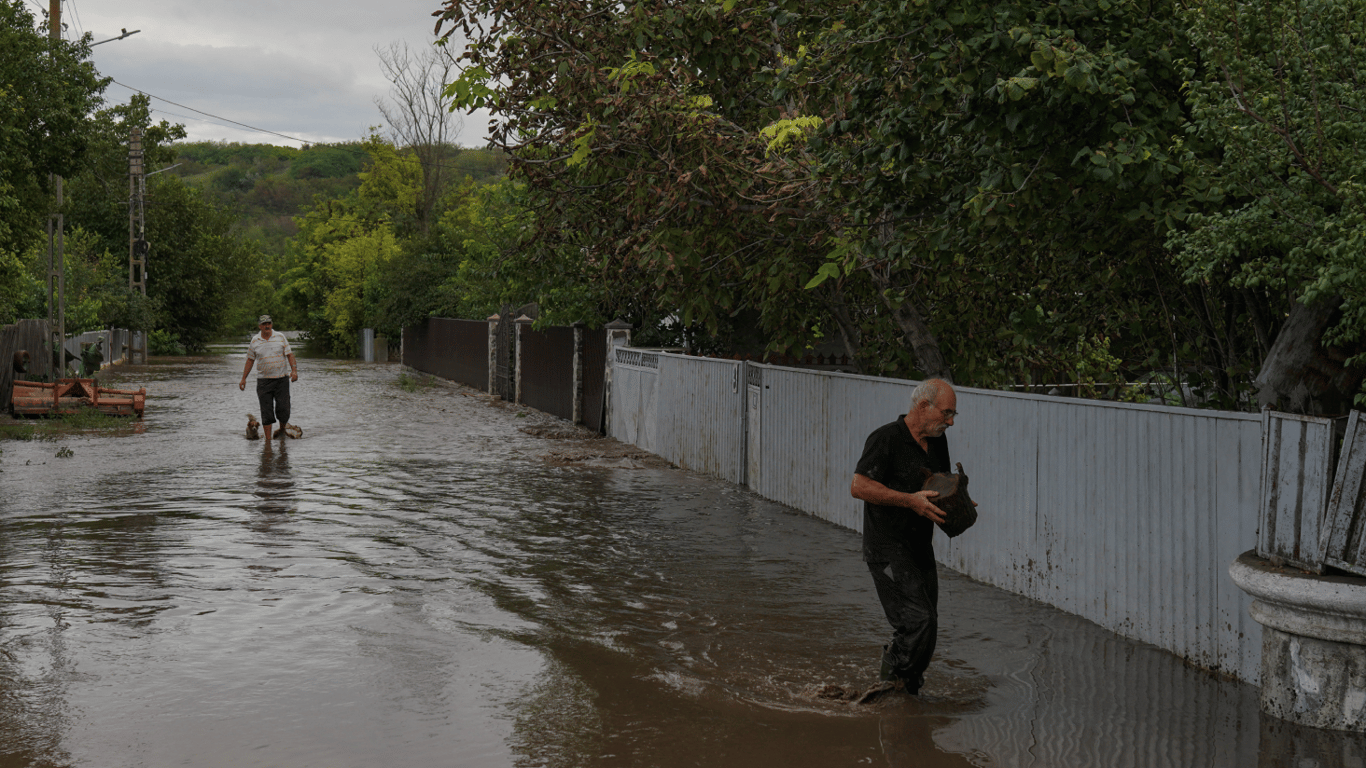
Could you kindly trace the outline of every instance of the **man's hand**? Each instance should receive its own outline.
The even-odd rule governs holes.
[[[928,490],[923,490],[911,495],[911,502],[907,506],[917,514],[941,525],[945,521],[944,512],[928,500],[940,495],[935,491]]]
[[[246,386],[246,379],[244,376],[239,383],[239,390],[244,391]]]
[[[298,378],[298,374],[297,369],[291,371],[290,378],[291,382],[297,382]]]

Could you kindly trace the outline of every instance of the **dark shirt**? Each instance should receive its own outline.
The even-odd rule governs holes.
[[[922,468],[928,468],[933,472],[949,472],[950,460],[946,436],[927,437],[928,453],[912,436],[902,416],[870,433],[855,471],[895,491],[914,493],[922,490],[924,479]],[[932,542],[934,523],[906,507],[876,505],[865,500],[863,524],[863,559],[867,562],[887,562],[905,555],[916,557],[933,556]]]

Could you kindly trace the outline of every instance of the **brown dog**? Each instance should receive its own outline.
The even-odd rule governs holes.
[[[246,429],[246,438],[250,440],[255,440],[260,439],[260,424],[254,414],[247,413],[248,423]]]

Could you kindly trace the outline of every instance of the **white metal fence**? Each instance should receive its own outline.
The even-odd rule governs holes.
[[[1198,664],[1257,684],[1260,670],[1260,627],[1246,612],[1250,601],[1227,577],[1227,566],[1241,553],[1256,546],[1262,434],[1257,415],[1105,402],[960,388],[957,424],[948,432],[952,459],[963,464],[982,515],[975,529],[952,541],[936,533],[939,561],[973,578],[1057,606],[1125,636],[1154,644]],[[616,348],[608,433],[685,467],[744,484],[764,496],[854,530],[861,530],[861,505],[847,491],[867,434],[906,412],[912,382]]]
[[[128,351],[134,342],[133,332],[125,329],[102,329],[69,336],[65,341],[63,346],[67,354],[76,361],[80,360],[85,346],[100,343],[103,355],[103,365],[108,365],[128,358]],[[90,375],[94,372],[86,372],[82,375]]]

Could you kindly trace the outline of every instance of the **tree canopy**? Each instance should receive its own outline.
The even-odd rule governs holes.
[[[1350,292],[1361,250],[1352,228],[1360,68],[1362,0],[1335,0],[1307,8],[1274,3],[1203,3],[1086,0],[980,3],[963,0],[675,1],[537,3],[533,0],[448,0],[438,14],[438,31],[463,35],[462,72],[447,91],[459,108],[488,107],[496,117],[493,142],[507,151],[533,217],[522,261],[562,261],[607,307],[650,305],[714,332],[755,309],[773,350],[793,350],[838,338],[865,371],[940,376],[983,386],[1145,381],[1179,402],[1254,408],[1257,371],[1281,365],[1271,347],[1295,332],[1286,317],[1299,300],[1339,302]],[[1331,341],[1351,341],[1366,319],[1348,298]],[[1297,227],[1318,226],[1319,236],[1293,242]],[[1354,391],[1361,378],[1344,375],[1332,385]]]

